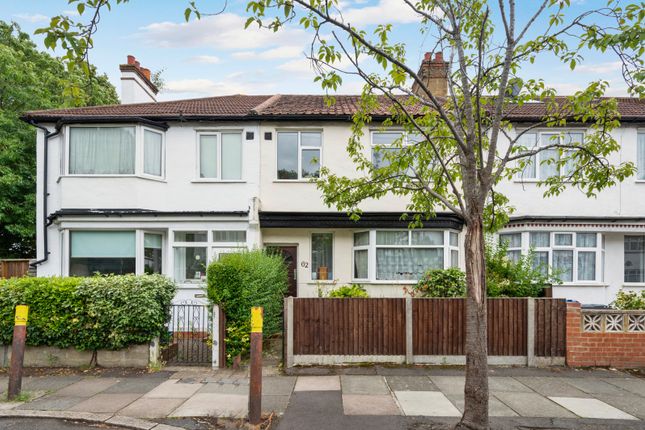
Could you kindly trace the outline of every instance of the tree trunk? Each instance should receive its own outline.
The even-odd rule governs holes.
[[[489,397],[488,382],[487,341],[487,314],[484,241],[482,216],[474,216],[466,221],[465,251],[466,277],[467,287],[466,312],[466,341],[465,345],[466,359],[465,403],[464,414],[456,429],[489,429],[488,405]]]

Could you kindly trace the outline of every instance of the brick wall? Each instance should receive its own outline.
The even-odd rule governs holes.
[[[645,312],[596,311],[588,310],[581,310],[580,303],[568,303],[567,309],[566,358],[567,366],[607,366],[620,368],[645,367]]]

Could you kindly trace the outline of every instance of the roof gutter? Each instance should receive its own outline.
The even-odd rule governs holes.
[[[58,135],[61,131],[63,123],[58,122],[55,127],[55,131],[50,132],[49,129],[33,120],[27,120],[28,123],[44,132],[44,153],[43,158],[44,162],[43,173],[43,184],[42,207],[42,226],[44,257],[30,264],[33,268],[47,261],[50,253],[48,247],[48,228],[51,223],[48,219],[48,151],[49,139]]]

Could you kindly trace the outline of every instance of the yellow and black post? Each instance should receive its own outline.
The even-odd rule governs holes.
[[[13,400],[20,394],[21,390],[24,357],[26,337],[26,329],[29,307],[25,305],[16,305],[14,328],[12,346],[12,353],[10,365],[8,392],[7,396],[8,400]]]
[[[263,322],[263,307],[253,307],[251,310],[251,327],[250,342],[251,350],[250,365],[249,420],[250,424],[255,425],[260,424],[261,418],[262,375],[262,344],[263,336],[262,332]]]

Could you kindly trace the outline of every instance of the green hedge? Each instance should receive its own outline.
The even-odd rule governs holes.
[[[262,306],[264,310],[264,319],[263,332],[266,337],[282,331],[282,320],[283,298],[288,286],[288,279],[287,270],[282,257],[278,255],[259,250],[234,254],[226,254],[218,261],[211,263],[207,270],[207,284],[208,296],[211,302],[220,306],[226,315],[227,323],[227,353],[229,360],[238,354],[243,355],[248,351],[248,335],[250,328],[250,312],[252,306]]]
[[[33,346],[53,346],[62,348],[73,347],[80,350],[121,349],[130,345],[144,343],[161,334],[169,317],[169,307],[176,288],[172,281],[160,275],[97,276],[85,278],[74,277],[64,278],[16,278],[0,281],[0,344],[11,344],[15,305],[28,304],[30,308],[27,330],[27,344]]]
[[[368,298],[369,296],[366,290],[362,285],[358,284],[354,284],[350,285],[345,285],[331,291],[328,295],[329,298]]]

